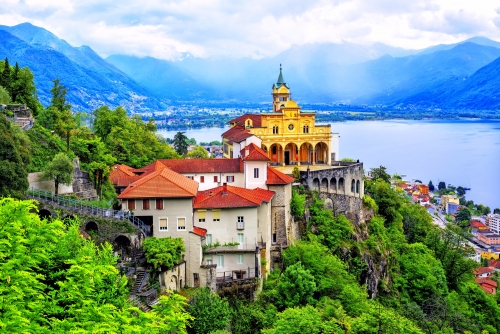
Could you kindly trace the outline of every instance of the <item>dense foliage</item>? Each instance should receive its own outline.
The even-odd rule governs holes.
[[[148,264],[152,264],[154,269],[162,268],[165,270],[169,270],[181,260],[182,256],[182,252],[186,252],[182,238],[174,238],[170,237],[162,238],[151,237],[144,240],[143,246]]]
[[[129,303],[126,277],[119,275],[113,255],[111,245],[107,244],[98,247],[92,241],[81,237],[77,223],[67,227],[61,220],[41,221],[36,213],[35,205],[30,201],[19,201],[11,199],[0,199],[0,294],[2,298],[0,305],[0,331],[11,333],[59,333],[82,332],[161,333],[177,332],[185,334],[187,323],[193,318],[184,310],[185,299],[175,294],[163,298],[152,312],[145,313]]]

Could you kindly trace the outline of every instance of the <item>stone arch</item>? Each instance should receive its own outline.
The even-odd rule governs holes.
[[[320,142],[316,144],[315,149],[315,159],[316,163],[322,163],[327,164],[328,162],[328,154],[329,154],[328,150],[328,146],[327,144],[323,142]]]
[[[120,234],[114,239],[113,244],[113,248],[116,253],[120,256],[121,260],[125,260],[128,256],[130,252],[131,240],[127,236]]]
[[[356,193],[359,194],[360,192],[360,182],[361,181],[357,180],[356,185]]]
[[[271,162],[271,164],[279,164],[283,163],[282,158],[283,160],[283,148],[280,144],[276,143],[273,143],[270,147],[269,149],[268,156]]]
[[[353,179],[351,182],[351,193],[354,194],[355,192],[356,181]]]
[[[38,215],[41,220],[48,219],[46,220],[51,220],[53,217],[53,215],[49,210],[45,209],[41,209],[40,211],[39,209]]]
[[[129,239],[127,236],[120,234],[115,238],[113,243],[119,246],[123,246],[127,247],[131,245],[130,237]]]
[[[321,182],[321,190],[319,191],[324,192],[328,192],[328,179],[324,178],[323,178]]]
[[[167,283],[167,289],[174,291],[178,290],[177,285],[177,279],[176,275],[172,275],[170,278],[169,282],[165,282]]]
[[[299,154],[299,160],[301,164],[310,164],[314,161],[313,150],[313,146],[310,142],[306,142],[300,145]]]
[[[320,191],[320,182],[318,178],[314,178],[313,181],[313,189],[311,190],[316,190]]]
[[[338,190],[341,194],[345,194],[345,181],[343,177],[341,177],[340,179],[339,177],[338,186]]]
[[[298,152],[298,146],[294,143],[289,143],[285,146],[284,153],[284,161],[286,165],[292,165],[296,164],[299,159]]]
[[[98,224],[96,222],[92,221],[88,221],[85,225],[85,231],[88,232],[92,231],[97,233],[99,231]]]
[[[330,210],[333,210],[334,206],[333,205],[333,200],[330,198],[326,198],[324,202],[326,207]]]
[[[330,192],[336,192],[337,190],[337,180],[334,176],[330,181]]]

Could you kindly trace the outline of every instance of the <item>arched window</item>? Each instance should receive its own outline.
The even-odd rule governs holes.
[[[279,134],[279,127],[277,126],[273,126],[273,134]]]
[[[358,193],[359,195],[360,191],[360,182],[359,179],[356,183],[356,193]]]
[[[304,125],[303,128],[303,133],[309,133],[309,126],[308,125]]]
[[[354,193],[355,191],[355,180],[352,180],[351,185],[351,192]]]

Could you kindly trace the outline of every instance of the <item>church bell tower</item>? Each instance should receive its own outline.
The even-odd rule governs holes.
[[[273,112],[282,112],[281,108],[285,106],[286,102],[290,100],[290,94],[291,96],[290,90],[283,78],[282,68],[280,63],[280,71],[278,79],[276,83],[272,85],[273,107]]]

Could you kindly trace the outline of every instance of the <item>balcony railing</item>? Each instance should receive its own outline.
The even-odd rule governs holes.
[[[243,230],[244,228],[244,222],[237,222],[237,230]]]

